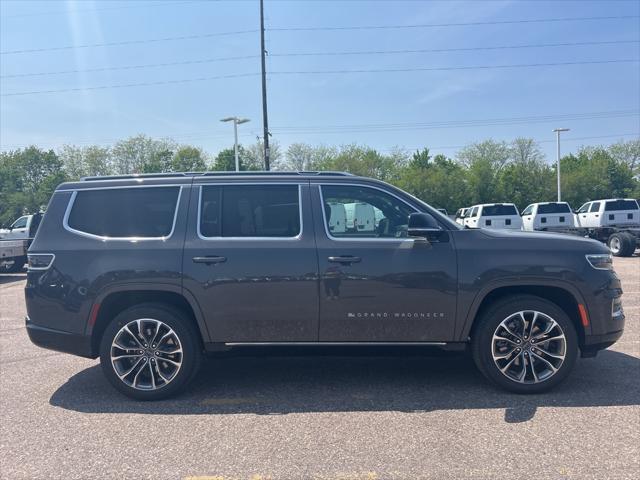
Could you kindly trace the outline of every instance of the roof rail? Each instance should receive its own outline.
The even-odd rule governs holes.
[[[79,181],[90,181],[128,179],[165,178],[195,176],[272,176],[295,175],[339,176],[353,176],[353,174],[347,172],[329,171],[243,171],[239,172],[233,171],[213,171],[209,172],[188,172],[166,173],[123,174],[123,175],[92,176],[82,177]]]
[[[82,177],[79,181],[89,181],[110,180],[125,179],[148,178],[183,177],[195,174],[193,173],[147,173],[143,174],[130,174],[116,175],[96,176],[92,176]]]
[[[239,175],[254,176],[274,176],[297,175],[308,175],[331,176],[353,176],[353,174],[345,172],[325,171],[242,171],[238,172],[234,171],[216,171],[212,172],[206,172],[201,175],[206,176],[235,176]]]

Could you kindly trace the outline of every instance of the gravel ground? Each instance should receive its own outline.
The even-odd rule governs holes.
[[[615,267],[623,282],[627,327],[621,341],[594,359],[580,359],[570,379],[553,392],[536,396],[516,396],[499,391],[488,385],[464,355],[426,355],[421,351],[391,352],[376,356],[289,355],[260,354],[209,359],[188,393],[173,400],[139,404],[118,394],[105,382],[97,362],[37,348],[29,342],[23,324],[25,275],[0,275],[0,477],[6,479],[40,478],[47,479],[151,478],[156,479],[332,479],[553,478],[638,478],[640,474],[640,257],[615,259]]]

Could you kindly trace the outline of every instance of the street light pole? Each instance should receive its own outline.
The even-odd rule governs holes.
[[[240,171],[239,159],[238,150],[238,137],[237,126],[240,124],[249,122],[251,120],[244,118],[240,118],[233,116],[235,117],[228,117],[220,120],[222,122],[226,122],[233,121],[234,129],[234,148],[235,170],[236,172]]]
[[[571,130],[568,128],[557,128],[552,131],[557,133],[557,138],[557,201],[560,202],[561,200],[561,184],[560,161],[560,133],[565,132]]]

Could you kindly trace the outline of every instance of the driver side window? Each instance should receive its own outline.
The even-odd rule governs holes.
[[[27,216],[23,216],[16,220],[11,226],[12,229],[24,228],[27,226],[27,222],[28,218]]]
[[[584,213],[588,212],[589,208],[591,204],[592,203],[585,203],[578,211],[578,213]]]
[[[362,186],[340,185],[323,185],[321,189],[323,201],[325,226],[332,237],[341,238],[402,238],[407,237],[408,216],[416,210],[395,197],[377,189]]]

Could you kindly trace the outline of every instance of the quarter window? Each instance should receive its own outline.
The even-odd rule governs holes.
[[[138,187],[134,188],[120,188],[77,191],[67,222],[68,227],[78,231],[98,236],[115,238],[130,237],[155,238],[169,236],[172,230],[180,187]]]
[[[358,186],[349,186],[329,185],[321,187],[325,214],[325,224],[331,236],[339,238],[398,238],[407,237],[408,215],[416,211],[400,200],[380,190]]]
[[[202,186],[202,192],[200,209],[200,234],[205,237],[281,237],[286,238],[295,237],[301,233],[299,194],[299,188],[297,184],[290,185],[242,185]]]

